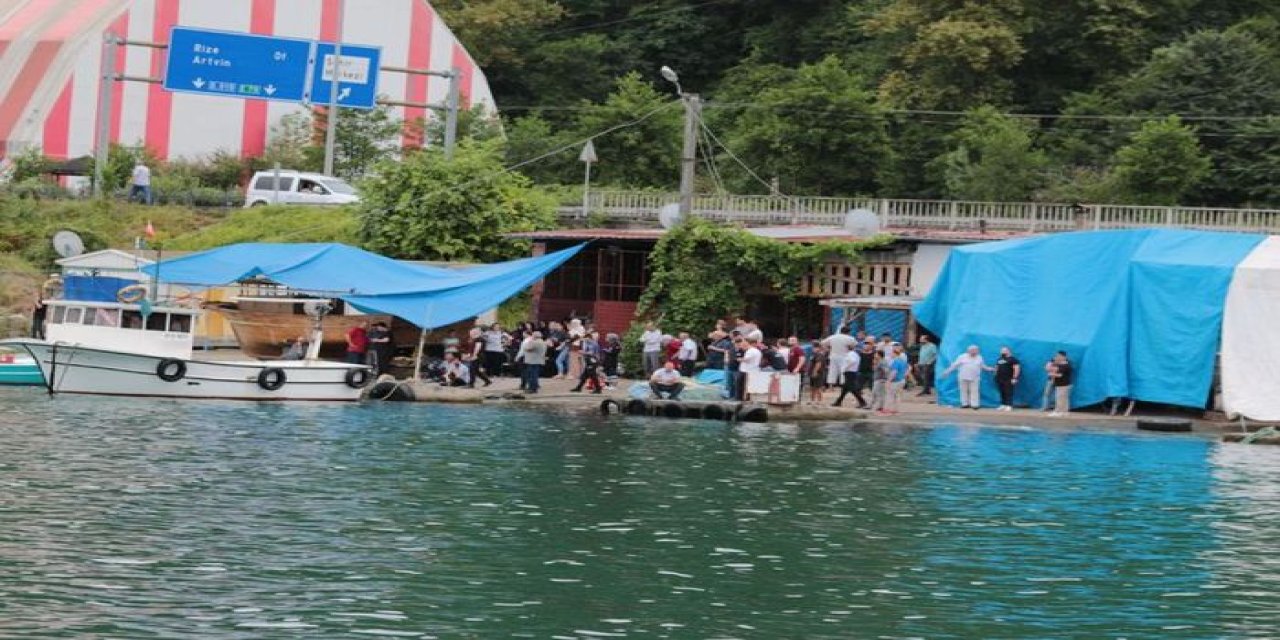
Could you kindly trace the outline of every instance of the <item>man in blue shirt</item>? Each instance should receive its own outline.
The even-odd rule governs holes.
[[[903,348],[901,344],[894,343],[891,348],[891,354],[887,361],[887,367],[889,372],[885,405],[879,413],[887,415],[897,414],[899,410],[901,397],[905,383],[909,365]]]
[[[934,383],[935,370],[938,353],[937,346],[933,343],[928,335],[921,335],[919,339],[920,344],[917,363],[917,379],[923,387],[918,396],[931,395]]]

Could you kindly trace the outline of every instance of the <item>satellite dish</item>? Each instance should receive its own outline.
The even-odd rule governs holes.
[[[844,228],[853,235],[860,237],[871,237],[879,234],[881,230],[881,225],[879,217],[875,212],[869,209],[852,209],[846,215],[844,223]]]
[[[57,232],[53,237],[52,242],[55,252],[63,258],[70,258],[83,254],[84,250],[84,244],[82,239],[77,233],[67,230]]]
[[[672,203],[663,206],[659,212],[659,222],[664,229],[670,229],[678,225],[682,219],[680,212],[680,205],[676,203]]]
[[[307,316],[317,319],[322,318],[333,311],[333,307],[328,300],[311,300],[303,303],[303,309]]]

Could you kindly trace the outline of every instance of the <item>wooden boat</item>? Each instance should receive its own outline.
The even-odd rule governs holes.
[[[223,315],[231,326],[242,352],[249,357],[260,358],[276,358],[280,356],[287,341],[295,339],[301,335],[310,335],[315,321],[299,309],[295,314],[292,303],[283,308],[266,310],[242,303],[219,303],[209,310]],[[350,329],[364,322],[386,322],[390,326],[394,318],[384,315],[351,315],[329,314],[321,320],[324,339],[318,356],[327,359],[342,359],[346,351],[346,335]],[[393,335],[393,342],[402,343],[403,336]],[[416,336],[409,340],[416,345]]]
[[[234,301],[209,305],[209,311],[223,315],[231,326],[242,352],[252,358],[277,358],[282,352],[285,342],[310,333],[314,325],[314,318],[306,314],[305,305],[316,299],[297,297],[255,297],[241,296]],[[389,315],[346,315],[344,302],[335,299],[333,311],[323,317],[322,326],[324,340],[319,353],[320,358],[340,360],[345,356],[347,331],[363,322],[385,322],[392,332],[392,344],[398,347],[416,346],[420,338],[420,330],[411,324]],[[430,331],[428,344],[438,343],[451,334],[464,339],[467,331],[474,323],[473,319]]]

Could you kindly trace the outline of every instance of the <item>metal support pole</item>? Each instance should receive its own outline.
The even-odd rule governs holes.
[[[582,202],[581,218],[585,219],[588,217],[589,209],[589,200],[591,180],[592,162],[584,162],[585,166],[585,175]]]
[[[446,124],[444,138],[444,151],[446,160],[452,160],[457,141],[460,103],[461,75],[461,70],[455,66],[450,69],[448,96],[446,102]]]
[[[688,94],[682,93],[681,97],[685,110],[685,117],[681,169],[679,212],[682,219],[688,219],[692,211],[696,172],[698,131],[701,109],[701,98],[696,94]]]
[[[279,204],[280,189],[281,171],[282,170],[281,163],[276,162],[274,166],[273,200],[273,204]]]
[[[342,50],[343,26],[345,15],[345,0],[337,0],[337,32],[334,53],[334,62],[331,74],[330,94],[328,103],[327,124],[325,145],[324,174],[334,176],[334,160],[336,141],[337,124],[339,116],[338,100],[342,66]],[[324,61],[320,59],[319,64],[323,65]]]
[[[110,135],[110,124],[112,116],[116,60],[118,53],[119,40],[114,33],[108,33],[104,39],[97,125],[95,135],[95,152],[93,194],[96,199],[102,197],[107,193],[104,187],[105,170],[109,157]]]

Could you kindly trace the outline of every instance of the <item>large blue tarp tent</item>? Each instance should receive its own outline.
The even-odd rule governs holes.
[[[1077,370],[1071,404],[1081,407],[1117,397],[1186,406],[1203,406],[1208,396],[1219,342],[1225,299],[1235,268],[1265,237],[1258,235],[1163,229],[1080,232],[972,245],[954,249],[928,297],[915,308],[918,323],[941,337],[939,373],[970,345],[978,345],[989,365],[994,362],[1001,346],[1009,346],[1023,363],[1023,376],[1015,391],[1015,404],[1038,407],[1047,377],[1043,366],[1057,350],[1065,350]],[[942,404],[959,404],[955,375],[939,381],[939,397]],[[984,406],[998,404],[998,392],[988,376],[982,392]]]
[[[480,315],[525,289],[578,253],[586,245],[580,245],[542,256],[472,267],[448,268],[409,264],[341,244],[290,244],[252,243],[227,246],[144,267],[142,271],[162,281],[190,286],[218,286],[259,277],[304,292],[342,299],[365,312],[390,314],[427,330]]]

